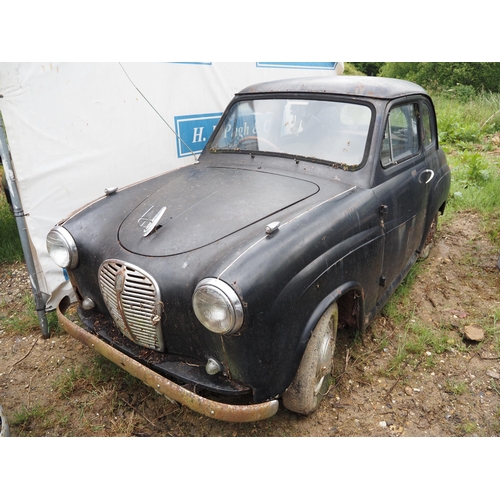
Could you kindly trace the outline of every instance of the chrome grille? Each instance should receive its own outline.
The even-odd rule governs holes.
[[[162,352],[164,348],[161,326],[161,317],[163,310],[159,288],[153,277],[134,265],[118,260],[106,260],[101,265],[99,271],[99,285],[106,305],[115,323],[123,335],[139,345]]]

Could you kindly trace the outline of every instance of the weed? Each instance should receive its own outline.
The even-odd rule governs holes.
[[[450,348],[449,340],[447,336],[411,319],[405,331],[400,337],[399,335],[396,353],[394,357],[389,361],[387,372],[400,375],[404,365],[413,362],[420,363],[425,355],[425,366],[430,367],[434,366],[435,362],[432,356],[434,354],[442,354]]]
[[[387,318],[392,320],[398,324],[402,323],[408,319],[408,312],[409,308],[408,299],[413,285],[417,277],[422,270],[421,263],[417,261],[414,266],[410,269],[407,275],[400,285],[397,288],[382,310],[382,315]]]
[[[489,134],[493,134],[500,130],[500,94],[485,92],[474,95],[466,85],[456,89],[457,98],[443,92],[432,95],[437,110],[437,114],[440,142],[452,145],[460,149],[467,149],[473,144],[486,143],[485,139]]]
[[[500,308],[496,308],[493,312],[491,317],[492,321],[492,325],[491,328],[487,329],[488,333],[492,336],[493,342],[493,347],[496,353],[500,353],[500,326],[499,322],[500,318]]]
[[[493,435],[500,436],[500,410],[497,410],[494,415],[492,425],[492,429]]]
[[[127,391],[138,387],[143,387],[143,383],[104,357],[97,354],[92,360],[93,364],[92,375],[95,385],[100,385],[112,381],[119,382],[122,388]]]
[[[48,409],[38,405],[31,407],[23,406],[21,409],[13,414],[12,418],[10,418],[10,423],[13,427],[15,426],[19,427],[22,431],[26,431],[33,427],[37,427],[41,425],[38,421],[42,420],[46,417],[49,412]]]
[[[444,389],[445,391],[451,394],[457,395],[461,395],[465,393],[468,389],[467,383],[463,381],[458,381],[454,379],[448,379],[445,383]]]
[[[23,295],[22,300],[24,306],[20,311],[3,320],[3,323],[8,327],[11,332],[18,333],[24,333],[30,330],[39,328],[39,323],[35,308],[34,299],[31,292],[27,292]]]
[[[74,392],[75,386],[80,379],[84,378],[84,372],[85,368],[81,365],[79,365],[78,368],[72,367],[68,368],[66,373],[60,376],[54,381],[53,385],[53,389],[59,392],[62,397],[67,398]]]
[[[92,358],[90,363],[84,364],[69,368],[66,373],[58,377],[53,384],[53,389],[59,392],[63,398],[68,398],[77,391],[82,390],[86,392],[91,392],[98,387],[111,382],[118,382],[124,390],[129,390],[142,385],[140,381],[123,370],[115,364],[97,354]]]
[[[459,426],[458,431],[461,435],[476,434],[479,429],[477,423],[473,422],[465,422]]]
[[[462,162],[466,170],[466,175],[469,182],[473,184],[480,185],[484,185],[485,182],[489,180],[490,176],[488,169],[488,164],[486,160],[480,153],[476,152],[471,152],[467,151],[462,154]]]
[[[494,392],[496,392],[499,396],[500,394],[500,387],[497,387],[496,383],[492,380],[491,383],[492,388]],[[500,414],[500,411],[499,412]]]

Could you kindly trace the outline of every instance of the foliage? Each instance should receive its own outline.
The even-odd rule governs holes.
[[[362,76],[365,74],[359,70],[355,67],[353,63],[346,63],[348,62],[344,63],[344,68],[343,75],[352,76]]]
[[[493,149],[496,145],[491,141],[499,140],[493,135],[500,131],[500,94],[486,93],[480,93],[464,102],[457,98],[456,95],[445,92],[440,92],[433,95],[433,99],[436,107],[440,144],[452,145],[460,149],[474,148],[478,144],[482,144],[484,149]]]
[[[390,62],[384,64],[379,72],[381,76],[410,80],[423,86],[429,90],[441,88],[452,89],[461,98],[465,100],[473,96],[475,92],[485,91],[500,92],[500,63],[490,62]]]
[[[500,250],[500,168],[497,161],[493,160],[477,152],[465,152],[449,158],[453,162],[451,191],[448,206],[450,212],[472,210],[480,213],[487,232],[493,244]]]
[[[461,86],[465,86],[465,89],[461,89],[457,92],[463,92],[469,97],[475,91],[483,91],[500,92],[500,63],[488,62],[391,62],[384,64],[380,71],[380,76],[409,80],[430,89],[447,88],[455,90]]]
[[[492,237],[500,231],[498,219],[500,208],[500,163],[497,155],[489,155],[490,151],[498,150],[500,143],[500,94],[484,93],[477,95],[465,102],[456,101],[455,97],[440,93],[433,97],[436,108],[440,143],[447,152],[449,164],[452,168],[452,185],[450,199],[448,205],[451,210],[475,210],[482,214],[484,222],[489,225]]]
[[[352,65],[355,69],[368,76],[377,76],[385,63],[379,62],[354,62],[350,63],[347,63]]]
[[[461,179],[457,180],[466,188],[472,185],[484,185],[489,180],[490,176],[486,159],[477,151],[466,151],[461,154],[461,166],[465,171],[465,176]]]

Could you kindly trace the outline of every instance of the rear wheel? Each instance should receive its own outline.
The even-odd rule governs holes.
[[[435,241],[435,237],[437,229],[438,219],[438,214],[436,214],[431,224],[424,246],[421,251],[419,256],[419,260],[424,260],[428,258],[430,254],[431,250],[434,245]]]
[[[283,404],[288,410],[306,415],[313,413],[318,407],[323,397],[328,391],[332,381],[333,360],[335,349],[338,325],[338,308],[335,302],[324,312],[313,331],[303,356],[294,380],[283,395]]]

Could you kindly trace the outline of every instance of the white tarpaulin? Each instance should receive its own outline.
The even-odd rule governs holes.
[[[46,235],[55,224],[73,211],[104,194],[105,187],[120,187],[191,163],[194,159],[191,151],[199,154],[227,104],[236,92],[249,85],[264,81],[299,76],[337,75],[343,72],[343,63],[199,63],[0,63],[0,108],[10,149],[14,174],[21,200],[41,290],[48,295],[47,310],[53,309],[64,295],[73,296],[66,275],[48,256],[45,244]]]

